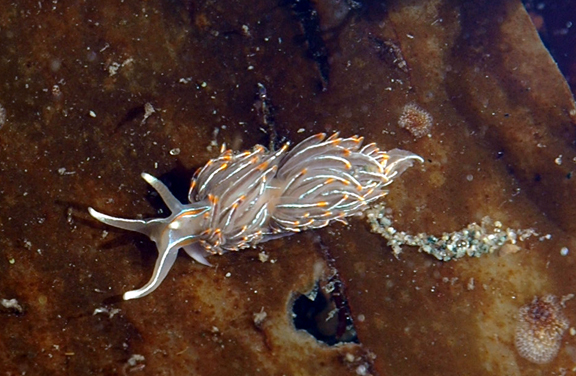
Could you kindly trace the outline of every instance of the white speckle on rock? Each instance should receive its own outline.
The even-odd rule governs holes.
[[[4,308],[8,309],[12,309],[20,313],[24,310],[23,309],[22,307],[17,300],[18,299],[0,299],[0,303]]]
[[[6,120],[6,111],[4,107],[0,104],[0,129],[5,124]]]

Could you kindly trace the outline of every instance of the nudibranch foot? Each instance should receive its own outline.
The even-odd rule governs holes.
[[[206,257],[212,254],[208,252],[197,242],[194,243],[183,247],[184,251],[192,258],[199,263],[208,266],[212,266],[212,264],[206,260]]]

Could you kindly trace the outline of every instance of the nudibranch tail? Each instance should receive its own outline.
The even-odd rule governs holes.
[[[388,175],[388,178],[391,179],[401,174],[407,169],[412,166],[414,160],[423,163],[424,159],[419,156],[407,151],[399,149],[393,149],[387,152],[388,158],[385,171]]]
[[[194,174],[189,191],[189,204],[181,204],[162,182],[149,174],[143,173],[142,177],[159,193],[172,213],[168,218],[134,220],[111,217],[89,208],[90,214],[103,223],[120,228],[145,234],[156,243],[159,254],[151,280],[144,287],[123,294],[126,300],[145,296],[158,287],[173,264],[180,248],[199,263],[210,265],[205,256],[239,250],[275,238],[306,230],[324,227],[335,221],[347,223],[345,218],[361,214],[368,206],[388,193],[384,188],[416,161],[423,162],[422,158],[412,153],[397,149],[386,152],[381,150],[373,143],[362,146],[363,137],[340,138],[337,132],[328,138],[322,133],[307,138],[289,151],[288,143],[277,151],[269,151],[259,144],[250,151],[239,153],[223,149],[220,156],[211,160]]]

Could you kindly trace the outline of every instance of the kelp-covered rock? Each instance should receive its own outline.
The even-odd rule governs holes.
[[[574,149],[576,109],[570,91],[520,2],[393,1],[389,2],[319,1],[259,2],[248,8],[243,2],[100,2],[91,4],[21,2],[4,4],[0,17],[0,315],[0,363],[4,372],[19,374],[144,374],[253,375],[290,374],[313,375],[460,375],[526,375],[570,369],[574,361],[574,337],[565,334],[556,357],[547,364],[536,365],[518,355],[514,342],[519,310],[538,296],[557,296],[568,322],[574,323],[574,229]],[[86,214],[89,205],[119,217],[168,215],[160,199],[139,178],[142,171],[158,176],[183,202],[194,170],[218,155],[222,143],[232,150],[246,150],[258,143],[277,148],[286,141],[297,143],[313,133],[335,131],[363,136],[386,150],[401,148],[423,156],[425,164],[407,171],[391,187],[385,204],[397,230],[437,235],[459,230],[487,216],[511,228],[532,229],[540,234],[518,245],[519,249],[445,263],[406,247],[397,259],[382,238],[362,219],[263,243],[255,248],[213,257],[209,268],[180,256],[166,281],[152,294],[136,301],[121,302],[120,294],[144,283],[153,269],[156,249],[145,237],[104,227]],[[308,294],[318,282],[327,303],[317,329],[325,337],[352,340],[332,347],[293,326],[292,303],[301,294]],[[417,122],[407,126],[401,120],[407,106],[416,106],[432,120],[422,133]]]

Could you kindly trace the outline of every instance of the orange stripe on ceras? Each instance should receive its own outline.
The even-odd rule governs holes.
[[[352,168],[352,165],[348,160],[344,159],[344,163],[346,167],[348,170]],[[348,157],[350,154],[351,153],[350,150],[346,149],[344,149],[343,152],[345,154],[344,157]]]
[[[203,237],[210,237],[213,233],[213,229],[211,228],[207,228],[206,230],[202,231],[199,235]]]
[[[217,253],[213,248],[213,246],[206,241],[204,240],[200,240],[199,243],[203,246],[206,251],[213,255]]]
[[[184,217],[189,216],[196,215],[202,212],[205,209],[189,209],[182,212],[175,217],[173,221],[175,221]]]
[[[386,152],[378,157],[379,159],[378,163],[383,167],[387,162],[390,158],[390,157]]]
[[[219,197],[212,194],[208,194],[208,199],[211,204],[214,205],[218,204],[219,200]]]
[[[220,228],[216,228],[212,233],[210,236],[212,237],[216,237],[216,240],[214,240],[214,246],[219,246],[222,242],[222,232]]]
[[[199,175],[203,168],[204,167],[200,167],[196,169],[193,175],[193,179],[196,179],[198,175]]]
[[[370,188],[363,196],[360,196],[359,200],[361,201],[363,205],[366,205],[366,201],[365,203],[366,198],[365,197],[370,195],[374,190],[374,188]]]
[[[255,168],[258,170],[261,171],[265,170],[268,166],[270,162],[269,161],[265,161],[263,162]]]
[[[319,133],[313,136],[317,139],[322,140],[325,138],[326,134],[324,133]]]

